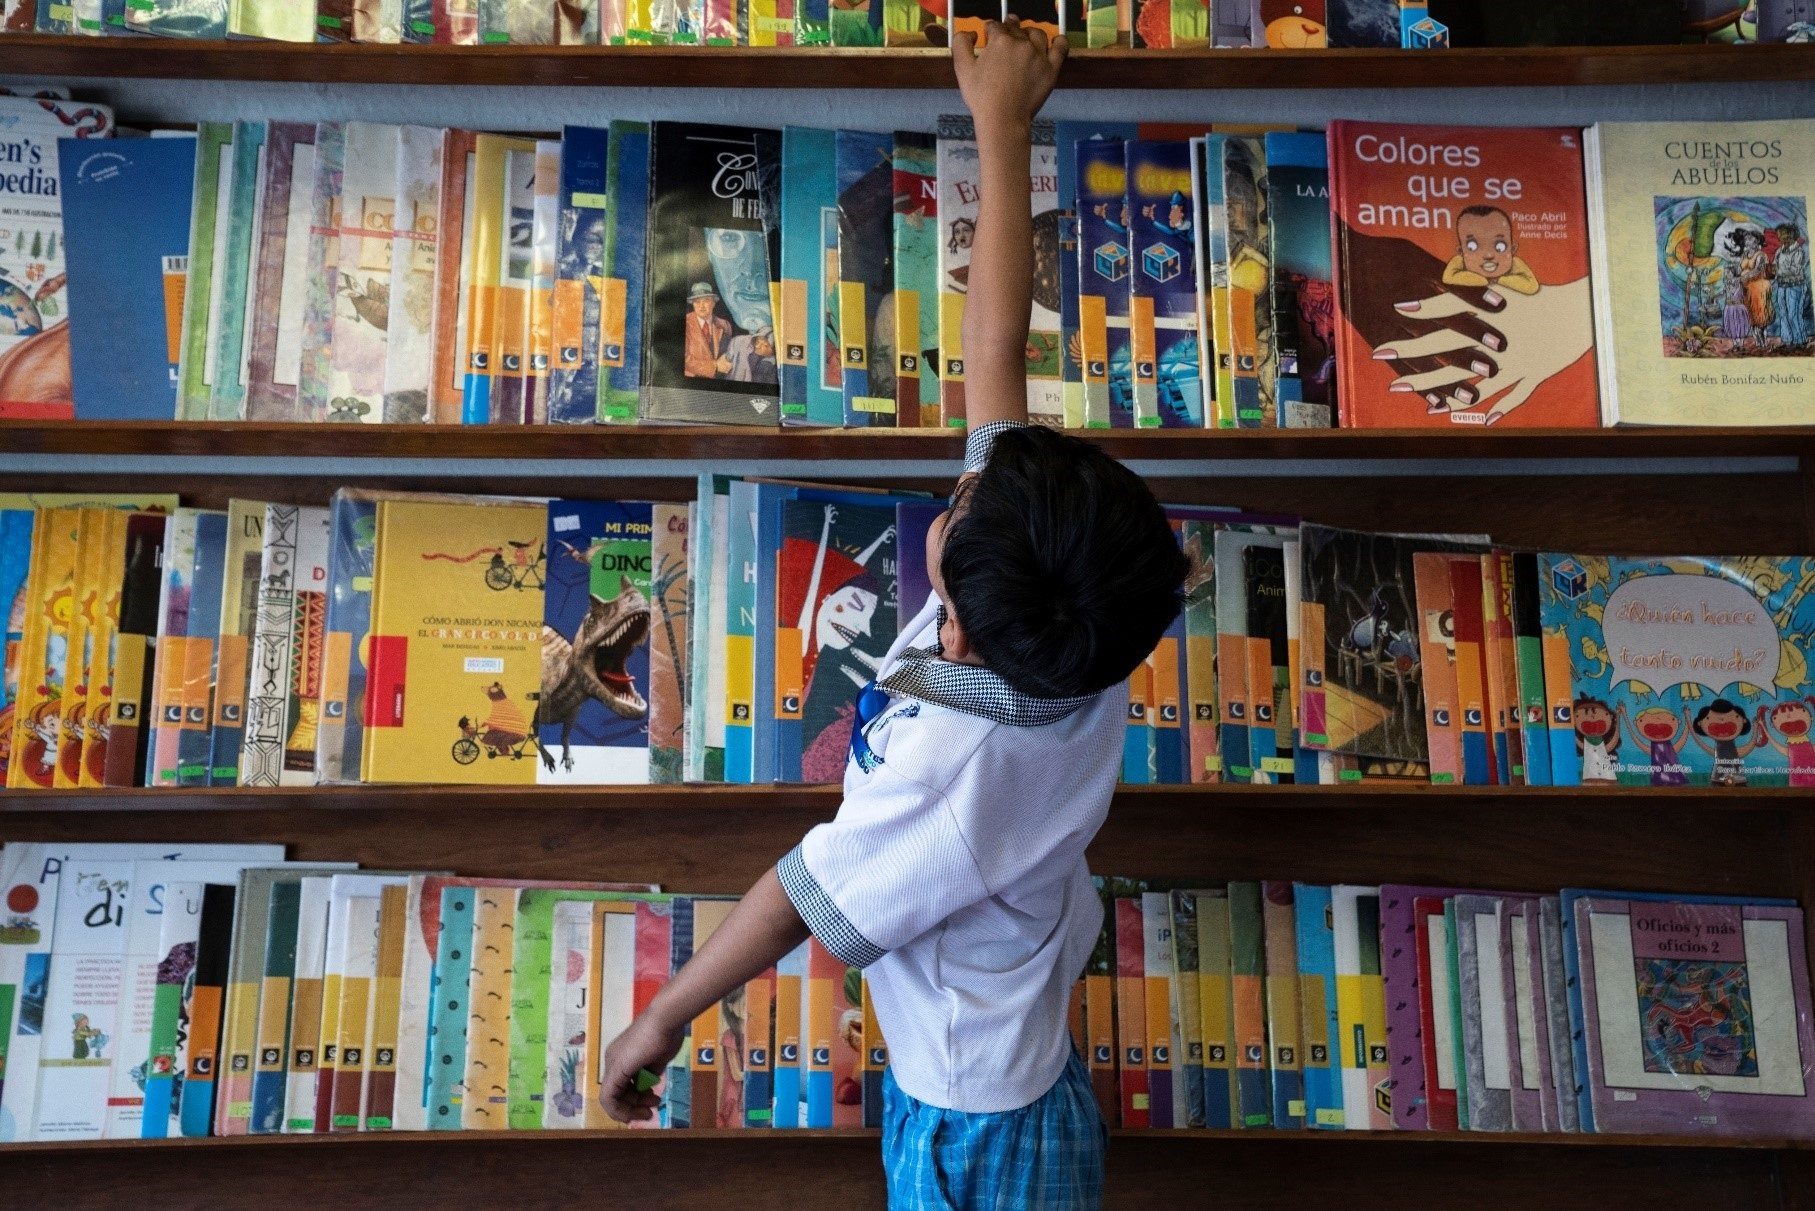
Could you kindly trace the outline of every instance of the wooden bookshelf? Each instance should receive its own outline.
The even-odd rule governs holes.
[[[795,459],[835,462],[886,460],[957,460],[963,456],[963,434],[933,429],[784,429],[730,426],[469,426],[0,420],[0,453],[256,457],[592,460]],[[1416,460],[1501,459],[1505,460],[1772,457],[1806,457],[1815,452],[1814,424],[1807,427],[1446,430],[1404,429],[1354,430],[1097,430],[1078,433],[1121,460],[1259,459]],[[847,466],[827,473],[852,473]]]
[[[451,47],[20,35],[0,35],[0,75],[154,78],[355,84],[767,88],[948,89],[955,87],[947,52],[937,49],[630,47]],[[1133,90],[1525,87],[1815,80],[1815,46],[1781,44],[1753,46],[1715,44],[1620,47],[1520,47],[1413,52],[1396,50],[1100,50],[1075,52],[1061,82],[1065,88]]]

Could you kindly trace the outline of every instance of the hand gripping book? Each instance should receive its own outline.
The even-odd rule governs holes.
[[[647,222],[650,183],[649,126],[644,122],[612,122],[607,189],[608,200],[604,252],[605,278],[601,290],[600,364],[598,414],[601,422],[636,424],[640,415],[646,270]]]
[[[653,421],[684,420],[756,425],[777,424],[778,400],[769,240],[770,229],[779,219],[765,202],[779,195],[780,132],[742,127],[664,122],[654,124],[651,135],[648,273],[645,296],[642,418]]]
[[[838,197],[839,247],[838,316],[845,427],[894,427],[899,423],[897,392],[897,333],[884,310],[884,303],[894,298],[893,233],[894,178],[891,135],[841,129],[835,139]]]
[[[895,293],[896,421],[901,427],[939,428],[938,327],[938,192],[935,136],[898,130],[893,137],[893,260]]]
[[[1798,423],[1805,415],[1811,371],[1815,371],[1815,309],[1811,309],[1809,196],[1815,192],[1815,122],[1806,119],[1768,122],[1600,123],[1584,132],[1590,193],[1588,205],[1603,423],[1741,425]]]
[[[835,131],[791,126],[783,130],[781,291],[777,327],[782,423],[787,424],[843,425],[842,359],[837,335],[838,225]],[[931,305],[937,325],[938,290],[936,273],[928,300],[921,300],[922,309]],[[912,228],[916,210],[895,214],[896,228]],[[937,401],[937,366],[926,367]],[[924,208],[927,218],[937,213],[936,198]],[[939,246],[934,235],[935,257]]]
[[[1355,427],[1489,425],[1592,427],[1598,423],[1594,326],[1589,297],[1588,233],[1580,131],[1573,128],[1481,128],[1337,122],[1329,130],[1329,159],[1340,319],[1337,328],[1337,375],[1343,422]]]
[[[298,385],[302,359],[303,314],[308,295],[310,229],[316,159],[316,123],[270,122],[265,141],[266,165],[260,198],[259,239],[251,254],[251,312],[245,341],[248,349],[243,418],[261,421],[296,419]]]
[[[598,1096],[606,1048],[633,1022],[636,1010],[636,963],[639,910],[647,906],[647,901],[602,901],[591,904],[592,988],[588,1043],[576,1081],[586,1104],[578,1124],[588,1129],[607,1129],[613,1122],[604,1112]],[[551,1100],[545,1104],[545,1124],[561,1125],[561,1106]],[[563,1088],[551,1072],[550,1087]]]
[[[217,236],[221,255],[214,268],[218,290],[211,320],[209,360],[210,401],[209,420],[238,420],[244,416],[248,343],[251,324],[250,308],[256,304],[255,259],[263,210],[267,122],[235,122],[231,190],[226,199],[224,239]]]
[[[969,268],[980,199],[980,160],[970,117],[941,115],[937,128],[936,171],[939,195],[937,212],[940,224],[938,335],[941,414],[945,428],[963,428],[965,418],[962,331]]]

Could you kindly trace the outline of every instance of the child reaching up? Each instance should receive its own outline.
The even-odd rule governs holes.
[[[1053,86],[1067,48],[1013,19],[987,25],[985,46],[960,33],[953,44],[958,83],[975,120],[981,191],[963,332],[970,434],[963,478],[926,540],[931,593],[860,696],[840,811],[784,856],[605,1054],[601,1097],[617,1120],[649,1119],[659,1101],[636,1087],[638,1069],[662,1070],[696,1015],[813,936],[848,965],[863,968],[892,1060],[885,1084],[883,1151],[891,1207],[1085,1208],[1100,1205],[1106,1131],[1066,1025],[1070,993],[1097,939],[1103,915],[1083,854],[1104,820],[1119,774],[1127,680],[1179,612],[1186,562],[1157,501],[1138,477],[1083,440],[1027,425],[1025,367],[1034,262],[1030,199],[1030,124]]]

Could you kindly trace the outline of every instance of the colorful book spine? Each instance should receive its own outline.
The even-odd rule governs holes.
[[[226,543],[218,641],[215,655],[213,711],[209,779],[211,785],[238,785],[240,755],[244,737],[246,694],[250,672],[249,651],[256,615],[262,563],[263,533],[266,510],[264,502],[230,500],[226,521]]]
[[[207,121],[198,125],[195,177],[178,380],[176,419],[207,420],[210,415],[211,358],[210,323],[218,301],[217,273],[232,189],[234,124]]]
[[[318,1069],[322,1039],[323,983],[331,877],[312,876],[302,879],[298,913],[298,938],[290,1008],[290,1042],[285,1080],[284,1134],[313,1133]]]
[[[1271,1073],[1273,1126],[1284,1128],[1305,1128],[1309,1117],[1306,1094],[1306,1049],[1304,1043],[1294,884],[1269,880],[1262,884],[1262,911],[1265,948],[1265,984],[1269,1062]]]
[[[828,283],[836,283],[838,243],[835,131],[791,126],[783,131],[782,197],[782,266],[777,329],[783,424],[843,425],[842,363],[836,332],[835,290],[828,292]],[[896,214],[897,229],[908,220]]]
[[[1064,423],[1063,363],[1066,353],[1061,342],[1062,323],[1057,270],[1060,253],[1060,201],[1058,193],[1057,166],[1058,151],[1053,123],[1037,119],[1031,127],[1030,178],[1035,264],[1043,267],[1035,276],[1025,353],[1026,395],[1030,422],[1059,429]]]
[[[1340,1129],[1344,1124],[1341,1080],[1337,986],[1330,888],[1326,886],[1299,883],[1293,885],[1295,941],[1299,979],[1301,1053],[1305,1091],[1304,1125],[1316,1129]]]
[[[1075,147],[1079,218],[1079,326],[1087,428],[1133,427],[1133,382],[1129,328],[1131,260],[1125,146],[1121,139],[1102,138],[1079,141]]]
[[[1237,427],[1276,427],[1278,422],[1273,393],[1275,369],[1273,364],[1270,231],[1265,208],[1266,165],[1263,147],[1258,138],[1230,135],[1223,140],[1223,212],[1227,242],[1224,252],[1229,269],[1226,305],[1229,317],[1230,359]]]
[[[781,959],[776,968],[775,1015],[774,1019],[773,1110],[771,1126],[777,1129],[792,1129],[805,1126],[803,1111],[805,1096],[804,1070],[805,1036],[802,1030],[804,1019],[804,1000],[807,978],[809,947],[803,943]]]
[[[1547,721],[1547,708],[1538,555],[1526,551],[1511,554],[1512,614],[1517,670],[1517,706],[1527,785],[1553,786]]]
[[[1228,886],[1232,1020],[1236,1099],[1235,1126],[1250,1128],[1272,1126],[1272,1093],[1268,1058],[1265,998],[1265,937],[1260,883],[1234,882]]]
[[[340,255],[341,196],[346,152],[346,123],[324,121],[316,126],[313,178],[309,186],[310,208],[301,323],[297,354],[298,364],[294,419],[300,421],[323,421],[330,415],[332,356],[331,346]]]
[[[209,420],[241,420],[245,410],[247,361],[251,310],[258,302],[252,262],[259,241],[266,170],[267,122],[242,120],[234,126],[232,183],[224,216],[225,236],[217,242],[220,258],[214,267],[218,298],[211,319],[209,362],[210,403]]]
[[[212,1134],[220,1054],[224,992],[228,979],[237,892],[233,886],[210,884],[205,886],[189,1008],[188,1055],[180,1090],[180,1123],[183,1137],[205,1137]]]
[[[1328,428],[1331,424],[1335,406],[1334,293],[1330,253],[1329,183],[1326,139],[1319,134],[1271,133],[1264,135],[1273,301],[1272,356],[1276,369],[1275,396],[1281,428]]]
[[[226,572],[227,514],[210,511],[198,515],[194,567],[185,652],[175,784],[181,787],[209,786],[212,766],[212,692],[215,680],[215,646],[220,633],[223,584]]]
[[[610,157],[607,181],[608,204],[604,256],[606,274],[600,291],[599,376],[598,418],[605,423],[636,423],[639,415],[643,318],[643,272],[646,243],[645,228],[649,198],[649,129],[647,123],[619,122],[610,125]]]
[[[1174,981],[1170,897],[1166,892],[1143,892],[1139,901],[1142,915],[1143,990],[1149,1101],[1149,1126],[1168,1129],[1175,1125],[1173,1038],[1172,1025],[1173,1004],[1172,985]]]
[[[745,1023],[741,1039],[743,1095],[740,1125],[751,1128],[771,1127],[775,1102],[777,968],[770,967],[746,983],[744,990]],[[735,1057],[730,1057],[727,1063],[735,1063]]]
[[[965,427],[964,386],[963,321],[970,263],[978,213],[980,164],[972,121],[965,116],[941,116],[938,123],[937,146],[938,212],[940,224],[938,346],[940,353],[940,397],[942,424],[949,429]]]
[[[385,351],[381,380],[382,418],[386,423],[420,423],[432,420],[431,381],[434,370],[434,349],[442,183],[450,132],[438,127],[405,124],[398,131],[391,230],[391,269]]]
[[[165,884],[164,908],[160,922],[158,946],[159,963],[153,996],[151,1048],[148,1054],[140,1132],[141,1138],[162,1139],[181,1132],[181,1122],[176,1115],[179,1063],[179,1037],[186,1039],[187,1032],[182,1030],[184,989],[195,970],[196,950],[200,935],[204,882],[173,880]],[[7,1024],[6,1014],[0,1012],[0,1026]]]
[[[663,1099],[664,1114],[663,1125],[670,1128],[689,1128],[692,1124],[691,1069],[692,1050],[691,1024],[677,1054],[667,1067]],[[676,896],[671,902],[667,979],[672,979],[692,956],[694,943],[694,901],[692,897]]]
[[[839,130],[835,142],[839,220],[838,309],[845,427],[894,427],[898,420],[893,382],[896,363],[890,352],[895,333],[883,329],[881,305],[894,289],[892,266],[892,218],[893,178],[891,137],[885,134]],[[835,9],[835,38],[838,14],[847,11]]]
[[[725,707],[724,781],[748,785],[754,779],[755,761],[754,713],[755,709],[756,583],[758,555],[755,530],[757,486],[739,479],[730,483],[729,506],[728,562],[733,574],[727,586],[724,662],[726,666]]]
[[[561,219],[558,236],[556,274],[551,309],[553,359],[549,371],[548,420],[553,423],[592,423],[598,419],[599,339],[601,313],[599,285],[604,276],[604,229],[608,212],[609,129],[569,126],[564,128],[560,148]]]
[[[1203,1113],[1206,1127],[1213,1129],[1236,1128],[1236,1073],[1232,991],[1232,967],[1229,899],[1225,891],[1196,891],[1199,950],[1199,998],[1204,1048]]]
[[[936,138],[925,133],[898,131],[893,136],[893,260],[895,295],[894,347],[896,355],[896,421],[901,427],[939,428],[939,384],[938,371],[939,228]]]
[[[506,160],[511,151],[534,145],[500,135],[480,134],[475,138],[473,175],[469,192],[470,221],[467,226],[462,278],[466,285],[464,312],[462,423],[469,424],[490,424],[495,372],[492,344],[497,322],[500,252],[506,221]]]
[[[1344,1125],[1347,1130],[1383,1129],[1392,1126],[1386,1082],[1391,1079],[1386,1038],[1384,995],[1381,980],[1378,889],[1339,885],[1332,888],[1332,898],[1340,1036],[1343,1050],[1342,1061]]]
[[[258,239],[252,253],[244,406],[241,413],[248,420],[289,420],[295,417],[297,376],[300,368],[301,311],[306,299],[308,229],[314,178],[316,128],[314,123],[270,122],[267,128]]]
[[[433,367],[430,385],[430,415],[436,424],[458,424],[463,420],[463,403],[468,316],[465,248],[471,226],[471,204],[476,155],[476,134],[466,130],[448,130],[444,149],[436,250]]]
[[[257,1037],[251,1086],[250,1134],[276,1134],[283,1130],[286,1104],[285,1095],[293,987],[296,969],[301,891],[301,879],[273,883],[266,929],[263,977],[259,992]]]
[[[429,1071],[428,1128],[432,1131],[456,1131],[461,1129],[469,1018],[467,1008],[472,962],[473,926],[478,889],[470,886],[447,886],[441,893],[441,928],[437,940],[436,979],[439,990],[435,1030],[431,1040],[432,1058]],[[323,982],[324,1007],[334,991]]]
[[[1173,1047],[1174,1127],[1205,1127],[1205,1076],[1200,944],[1198,920],[1198,892],[1174,890],[1168,894],[1171,918],[1172,1020],[1177,1026]]]
[[[1135,427],[1204,428],[1203,396],[1198,358],[1195,208],[1190,163],[1190,143],[1185,140],[1137,140],[1124,143],[1129,233],[1129,328]]]
[[[1124,1129],[1145,1128],[1151,1125],[1147,1041],[1144,955],[1145,943],[1142,903],[1138,897],[1117,897],[1113,902],[1115,924],[1117,1033],[1119,1049],[1120,1122]]]

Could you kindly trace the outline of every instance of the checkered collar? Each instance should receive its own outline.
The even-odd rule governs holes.
[[[1020,728],[1047,725],[1069,716],[1090,701],[1094,695],[1057,698],[1039,698],[1016,691],[991,669],[945,661],[937,638],[928,649],[908,647],[902,651],[894,669],[876,684],[889,693]],[[947,614],[941,604],[936,611],[936,629],[942,629]]]

